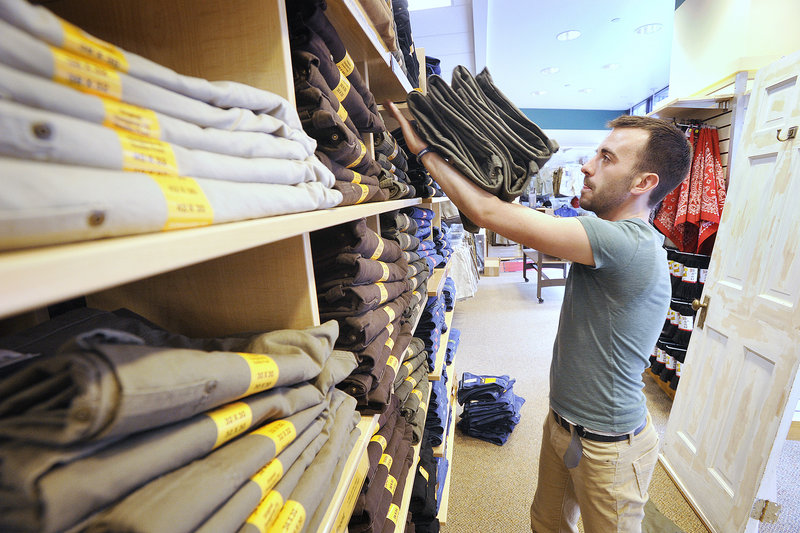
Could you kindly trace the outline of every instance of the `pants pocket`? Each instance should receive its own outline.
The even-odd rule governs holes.
[[[632,463],[633,468],[639,494],[642,499],[647,498],[647,492],[658,456],[658,439],[655,444],[648,450]]]

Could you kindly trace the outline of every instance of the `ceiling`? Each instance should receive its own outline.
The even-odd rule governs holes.
[[[439,58],[442,62],[442,75],[449,83],[453,66],[464,64],[473,71],[487,67],[497,85],[519,108],[626,110],[668,84],[675,0],[452,0],[450,7],[415,10],[410,14],[415,46],[424,48],[427,55]],[[634,29],[652,23],[662,24],[661,29],[655,33],[637,34]],[[581,36],[573,40],[561,41],[555,35],[568,30],[578,30]],[[550,67],[559,68],[558,72],[547,74],[541,71]],[[618,65],[613,69],[603,67],[612,64]],[[426,0],[410,3],[425,4]]]

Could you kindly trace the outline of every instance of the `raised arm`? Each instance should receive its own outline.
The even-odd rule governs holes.
[[[547,254],[583,264],[595,265],[588,237],[582,225],[575,217],[557,218],[517,204],[505,202],[483,190],[465,177],[436,152],[428,151],[422,155],[421,162],[457,208],[476,224],[491,230],[511,240]],[[416,154],[428,146],[393,103],[387,101],[385,105],[399,122],[409,150]]]

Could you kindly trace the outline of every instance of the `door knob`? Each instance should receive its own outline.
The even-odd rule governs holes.
[[[704,322],[710,299],[709,296],[705,296],[702,302],[698,299],[693,300],[691,306],[697,313],[696,328],[702,329]]]

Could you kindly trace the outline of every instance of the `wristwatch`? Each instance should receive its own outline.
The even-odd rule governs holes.
[[[428,146],[419,151],[416,155],[417,160],[421,165],[422,163],[422,156],[430,152],[437,153],[438,153],[438,151],[434,146],[428,145]]]

